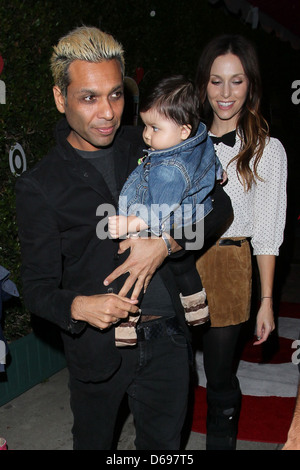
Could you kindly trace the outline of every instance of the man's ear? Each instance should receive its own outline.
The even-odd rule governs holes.
[[[181,128],[181,136],[182,140],[186,140],[190,136],[192,128],[191,129],[191,125],[183,125]]]
[[[60,113],[65,113],[65,98],[62,93],[59,87],[58,86],[54,86],[53,88],[53,92],[55,103],[57,108]]]

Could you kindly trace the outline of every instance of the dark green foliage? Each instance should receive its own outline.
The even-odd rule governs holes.
[[[75,27],[83,24],[95,26],[113,34],[124,46],[126,53],[126,74],[134,78],[137,67],[143,67],[145,76],[140,85],[141,93],[150,78],[173,73],[184,73],[193,79],[200,50],[211,37],[226,32],[242,33],[255,42],[261,59],[265,90],[267,117],[272,119],[273,126],[286,145],[285,139],[292,147],[288,132],[289,128],[299,133],[299,112],[297,107],[291,105],[291,82],[299,78],[299,52],[293,51],[289,45],[260,30],[253,30],[223,8],[213,7],[205,0],[105,0],[65,0],[61,1],[23,0],[0,0],[0,53],[4,60],[4,68],[0,78],[6,85],[6,105],[0,105],[0,263],[11,271],[11,278],[16,282],[21,294],[20,300],[12,300],[6,305],[4,330],[7,338],[11,339],[25,334],[30,328],[30,317],[22,302],[22,291],[20,279],[20,254],[15,216],[15,202],[14,189],[16,178],[10,171],[8,159],[10,147],[20,142],[25,152],[28,167],[32,167],[48,150],[52,143],[53,127],[59,116],[55,108],[52,96],[52,81],[49,69],[49,63],[52,47],[60,37]],[[287,124],[284,115],[293,116]]]

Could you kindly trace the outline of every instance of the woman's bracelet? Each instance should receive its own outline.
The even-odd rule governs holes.
[[[274,297],[270,296],[271,297],[267,296],[263,296],[262,298],[261,296],[261,300],[265,298],[268,298],[272,299]]]

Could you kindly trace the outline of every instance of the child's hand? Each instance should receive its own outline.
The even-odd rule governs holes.
[[[228,178],[227,172],[224,170],[223,169],[222,180],[220,182],[221,185],[223,185],[227,182]]]
[[[125,216],[110,216],[112,217],[108,217],[108,229],[111,237],[115,239],[119,238],[123,235],[127,234],[127,217]]]

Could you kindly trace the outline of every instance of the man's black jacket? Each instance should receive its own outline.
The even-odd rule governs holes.
[[[106,331],[101,331],[82,322],[72,322],[70,315],[70,309],[73,299],[78,295],[93,295],[107,292],[107,288],[103,285],[103,280],[126,258],[117,256],[118,242],[107,238],[101,241],[96,234],[96,228],[101,218],[95,214],[100,204],[116,204],[102,176],[89,163],[77,154],[66,139],[70,131],[65,119],[59,123],[56,133],[57,145],[34,168],[24,173],[19,179],[16,186],[17,206],[17,217],[22,256],[22,276],[24,300],[27,307],[32,313],[54,323],[61,329],[68,366],[72,373],[80,379],[96,381],[106,379],[118,368],[121,359],[119,351],[115,346],[113,327]],[[115,173],[118,190],[121,189],[128,175],[135,167],[144,147],[141,135],[141,130],[135,127],[126,126],[119,129],[113,144]],[[182,321],[183,317],[178,295],[171,272],[165,264],[160,270]],[[122,278],[114,284],[114,292],[118,292],[121,286]]]

